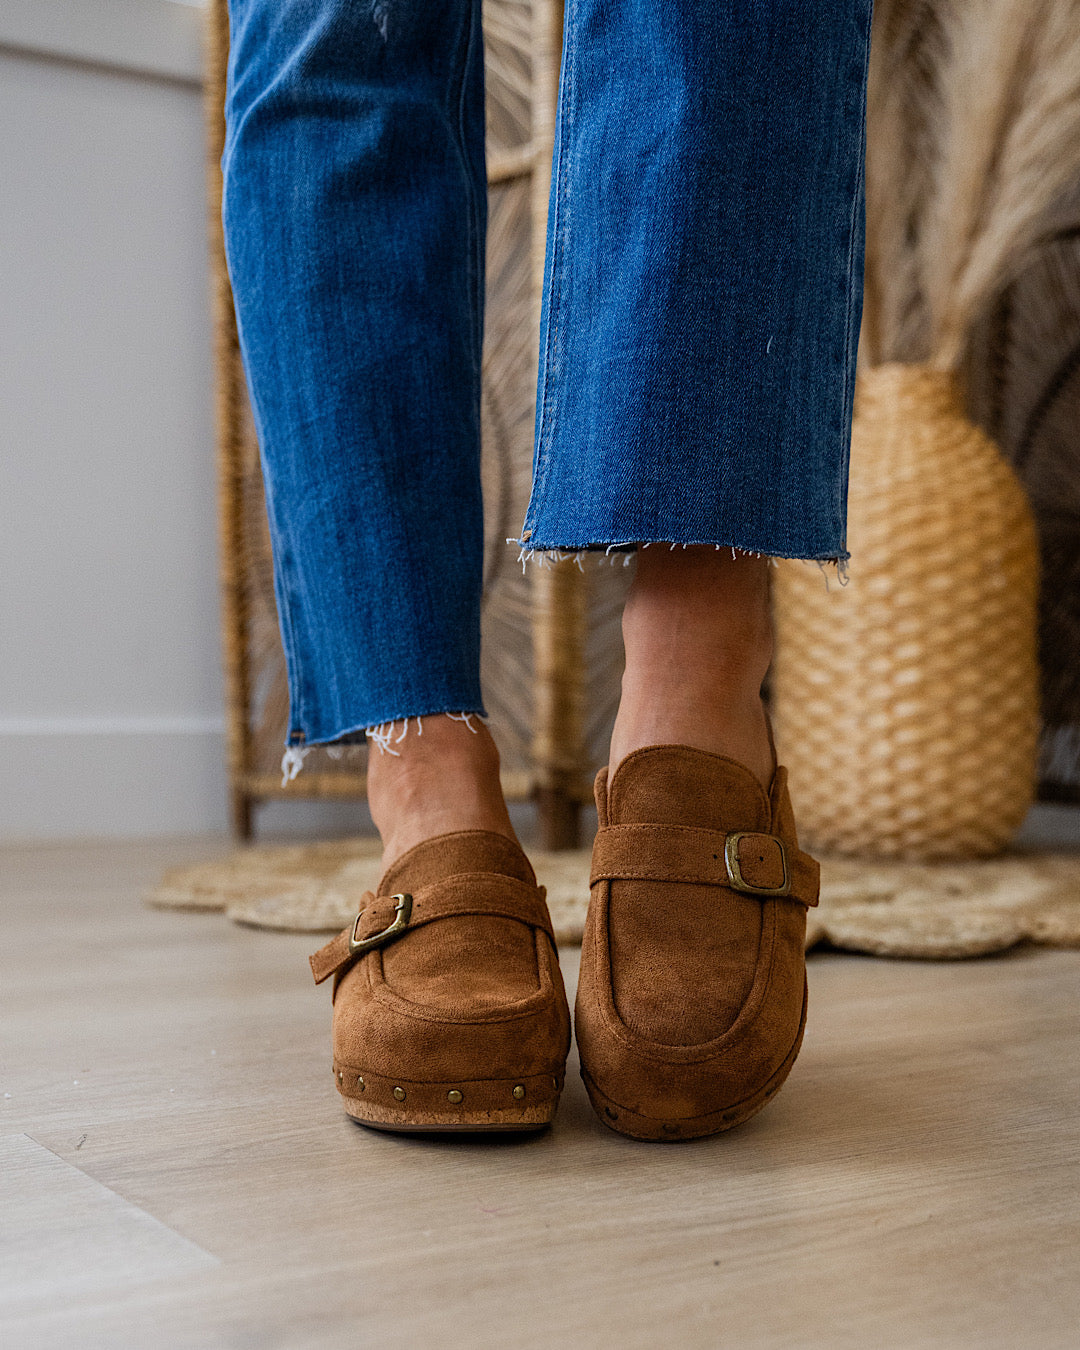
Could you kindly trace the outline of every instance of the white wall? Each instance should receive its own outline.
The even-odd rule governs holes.
[[[0,558],[0,837],[127,835],[225,827],[214,500],[212,402],[198,10],[164,0],[5,0],[0,16]]]

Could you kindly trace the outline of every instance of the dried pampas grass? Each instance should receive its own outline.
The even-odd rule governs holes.
[[[958,368],[976,322],[1001,289],[1017,276],[1044,235],[1061,199],[1074,190],[1080,175],[1080,0],[879,0],[868,97],[866,355],[873,364],[889,361],[924,362],[943,370]]]
[[[946,43],[939,0],[875,0],[867,101],[866,209],[866,252],[863,329],[859,352],[860,361],[875,365],[886,362],[918,360],[929,348],[927,308],[918,246],[932,189],[942,115],[941,85]]]

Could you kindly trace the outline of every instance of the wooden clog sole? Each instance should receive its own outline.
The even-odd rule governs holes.
[[[359,1123],[390,1132],[439,1132],[534,1131],[548,1125],[555,1115],[563,1081],[551,1075],[523,1075],[513,1079],[494,1079],[431,1083],[400,1078],[392,1079],[335,1065],[334,1074],[347,1113]]]

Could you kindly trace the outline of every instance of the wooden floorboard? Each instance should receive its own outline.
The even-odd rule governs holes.
[[[786,1088],[766,1112],[728,1136],[678,1146],[637,1143],[609,1133],[591,1114],[574,1066],[553,1129],[525,1140],[431,1141],[367,1132],[342,1115],[329,1073],[329,995],[312,987],[306,961],[311,939],[242,929],[217,916],[146,911],[139,895],[164,866],[224,848],[220,839],[0,849],[0,1226],[0,1346],[273,1348],[278,1347],[603,1348],[920,1347],[1080,1347],[1080,953],[1023,949],[996,959],[938,965],[821,954],[810,959],[811,1008],[805,1047]],[[572,991],[577,953],[563,959]],[[4,1240],[23,1263],[3,1260]]]

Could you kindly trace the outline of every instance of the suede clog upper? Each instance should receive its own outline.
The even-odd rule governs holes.
[[[583,1075],[600,1118],[617,1130],[647,1138],[684,1138],[728,1128],[760,1109],[783,1081],[799,1048],[805,1016],[805,906],[817,903],[818,865],[799,849],[783,768],[777,769],[767,795],[749,769],[726,757],[682,746],[653,746],[624,758],[609,781],[605,769],[596,778],[596,796],[600,827],[594,847],[591,898],[584,938],[575,1022]]]

